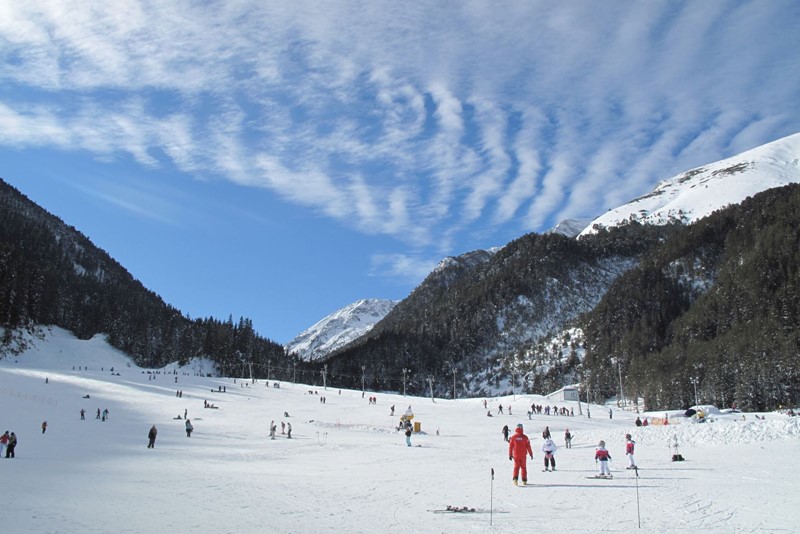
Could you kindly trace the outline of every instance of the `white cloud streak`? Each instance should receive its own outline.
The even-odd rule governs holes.
[[[529,2],[398,3],[394,2],[176,2],[119,0],[111,3],[33,1],[0,3],[0,144],[11,148],[44,147],[88,152],[101,159],[129,155],[146,169],[169,164],[188,174],[215,175],[243,186],[264,188],[285,199],[369,234],[386,234],[414,247],[449,254],[464,237],[512,226],[519,231],[544,230],[562,217],[594,215],[652,188],[659,179],[797,131],[800,125],[800,36],[800,10],[794,0],[655,3]]]

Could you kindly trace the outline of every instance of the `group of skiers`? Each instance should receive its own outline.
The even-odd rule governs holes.
[[[514,485],[526,485],[528,480],[527,473],[527,457],[534,458],[529,438],[525,435],[522,423],[516,425],[514,436],[509,437],[509,429],[507,425],[503,427],[502,431],[505,441],[509,442],[508,456],[509,460],[514,462],[512,478]],[[547,472],[556,470],[555,454],[558,448],[551,436],[549,427],[545,427],[542,436],[543,441],[541,447],[543,455],[544,467],[543,471]],[[599,468],[598,478],[611,478],[612,476],[608,466],[611,456],[605,445],[605,441],[600,440],[595,453],[595,460]],[[631,434],[626,434],[626,453],[630,464],[628,469],[637,469],[634,454],[635,443],[632,438]],[[565,448],[571,448],[572,435],[567,428],[565,432]]]
[[[532,404],[528,413],[530,419],[530,415],[540,415],[543,413],[547,415],[574,416],[574,409],[568,409],[564,407],[559,408],[559,407],[555,405],[551,406],[544,406],[540,405]]]

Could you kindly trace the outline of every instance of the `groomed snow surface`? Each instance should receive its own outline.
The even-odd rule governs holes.
[[[354,391],[280,382],[280,389],[269,383],[197,376],[202,364],[178,370],[178,380],[162,371],[153,379],[99,339],[80,341],[55,328],[46,339],[19,357],[0,360],[0,431],[15,431],[19,440],[15,459],[0,459],[2,487],[2,530],[17,533],[171,533],[328,532],[398,533],[515,531],[620,532],[638,530],[645,532],[798,532],[800,528],[800,419],[769,412],[763,421],[750,414],[715,415],[715,422],[674,424],[636,428],[632,414],[591,405],[591,419],[578,415],[578,405],[532,395],[487,399],[494,417],[487,417],[482,399],[446,400]],[[507,446],[500,429],[522,422],[534,448],[527,487],[513,487]],[[612,456],[613,480],[588,479],[595,473],[594,450],[603,438]],[[556,472],[542,472],[541,433],[547,424],[558,446]],[[394,426],[410,404],[423,432],[413,435],[410,449]],[[574,408],[575,417],[525,415],[532,402]],[[625,469],[624,434],[634,436],[639,474]],[[153,423],[159,428],[155,449],[147,449],[147,432]],[[477,508],[476,513],[433,513],[448,506]],[[187,439],[181,417],[186,409],[195,433]],[[573,448],[565,450],[563,436],[566,427],[574,434]],[[280,434],[281,422],[293,424],[292,440]],[[685,462],[672,462],[674,437]],[[273,419],[278,427],[277,440],[269,440],[268,427]],[[97,409],[110,411],[108,421],[94,419]],[[220,409],[204,409],[204,399]],[[507,415],[496,414],[500,403]]]

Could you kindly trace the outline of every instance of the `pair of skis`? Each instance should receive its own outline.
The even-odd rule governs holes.
[[[468,507],[464,506],[464,507],[451,506],[449,504],[446,508],[442,509],[437,509],[427,510],[430,512],[440,514],[450,513],[455,514],[479,514],[490,513],[491,511],[487,509]],[[494,513],[506,513],[508,512],[494,510]]]

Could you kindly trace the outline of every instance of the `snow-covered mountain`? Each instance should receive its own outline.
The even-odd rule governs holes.
[[[636,221],[646,224],[665,224],[671,221],[680,221],[687,224],[693,222],[729,205],[741,203],[744,199],[765,190],[793,183],[800,183],[800,133],[798,133],[717,162],[693,169],[663,181],[650,193],[609,211],[592,221],[580,234],[585,235],[596,231],[595,226],[604,227],[617,226],[627,221]]]
[[[369,331],[375,324],[386,316],[395,305],[397,301],[378,299],[362,299],[330,314],[292,339],[286,346],[287,351],[296,353],[306,360],[316,360],[345,345]]]
[[[566,219],[560,222],[553,228],[546,233],[551,233],[560,234],[569,237],[576,237],[593,222],[591,218],[576,218],[574,219]]]

